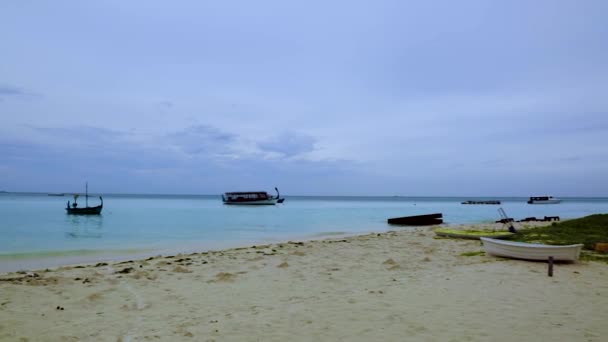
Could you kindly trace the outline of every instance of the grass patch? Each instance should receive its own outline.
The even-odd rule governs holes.
[[[606,254],[602,254],[590,252],[582,252],[580,256],[580,260],[587,261],[595,261],[602,262],[608,264],[608,255]]]
[[[470,252],[465,252],[460,254],[460,256],[468,256],[466,257],[473,256],[481,256],[485,255],[485,252],[483,251],[472,251]]]
[[[480,230],[463,230],[453,229],[441,228],[439,229],[435,229],[435,232],[438,233],[456,234],[460,235],[483,236],[502,235],[510,233],[507,231],[502,231]]]
[[[553,224],[548,226],[525,229],[520,231],[509,238],[509,240],[534,243],[540,243],[552,245],[566,245],[582,243],[585,249],[593,250],[596,243],[603,242],[608,242],[608,214],[597,214]]]

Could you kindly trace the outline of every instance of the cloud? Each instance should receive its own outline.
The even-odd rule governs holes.
[[[178,148],[184,153],[192,155],[199,155],[203,154],[208,155],[223,154],[231,152],[233,145],[237,140],[237,136],[231,133],[224,132],[217,128],[206,125],[193,125],[183,130],[167,135],[169,143]]]
[[[0,96],[3,95],[11,96],[14,95],[23,95],[27,93],[20,88],[12,86],[4,85],[0,85]]]
[[[6,27],[0,68],[4,73],[0,86],[0,137],[24,141],[24,145],[7,144],[0,154],[20,163],[21,185],[46,176],[46,163],[85,163],[117,178],[134,173],[143,190],[164,186],[167,192],[180,191],[175,179],[208,179],[207,183],[230,188],[275,182],[313,192],[362,193],[403,186],[404,192],[446,194],[471,189],[497,193],[512,193],[538,181],[559,187],[563,180],[572,180],[600,194],[607,192],[608,184],[598,175],[607,173],[608,96],[603,95],[608,86],[605,1],[589,1],[576,5],[560,2],[547,11],[547,2],[501,3],[477,1],[448,5],[386,1],[363,5],[314,1],[305,5],[256,3],[238,5],[195,2],[188,6],[141,6],[140,0],[122,6],[102,5],[95,7],[33,4],[7,8],[0,13],[0,20]],[[38,13],[38,20],[30,22],[10,20]],[[44,93],[44,99],[28,101],[34,90]],[[59,17],[42,15],[52,9]],[[44,162],[26,165],[25,159]],[[91,30],[73,30],[77,25]],[[107,57],[99,64],[100,53]]]
[[[0,84],[0,100],[1,102],[4,98],[13,97],[32,97],[37,95],[33,93],[25,90],[19,87],[4,84]]]
[[[50,127],[43,127],[32,125],[27,125],[45,140],[45,142],[51,142],[58,145],[83,146],[102,146],[119,144],[119,143],[133,134],[100,127],[86,126]]]
[[[258,147],[262,150],[268,152],[276,152],[281,154],[288,158],[314,151],[315,147],[316,139],[311,136],[295,133],[286,132],[269,140],[258,143]]]

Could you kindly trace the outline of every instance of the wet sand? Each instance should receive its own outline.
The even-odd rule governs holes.
[[[512,260],[483,255],[463,256],[462,253],[482,251],[481,243],[475,240],[437,239],[430,228],[420,228],[415,231],[395,231],[344,238],[302,242],[292,242],[185,255],[163,256],[125,262],[61,267],[50,270],[0,274],[0,340],[13,341],[146,341],[192,340],[197,341],[398,341],[411,340],[434,341],[603,341],[608,334],[608,264],[593,262],[555,265],[554,277],[547,277],[547,263]]]

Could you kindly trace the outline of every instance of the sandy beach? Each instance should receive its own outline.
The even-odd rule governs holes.
[[[419,228],[414,231],[397,230],[384,233],[315,241],[293,242],[184,255],[166,256],[109,264],[67,266],[49,270],[0,274],[0,341],[174,341],[178,340],[211,341],[603,341],[608,335],[608,264],[580,261],[574,264],[556,264],[553,277],[547,277],[547,263],[503,259],[484,255],[463,256],[462,253],[483,251],[480,242],[475,240],[437,239],[431,228]]]

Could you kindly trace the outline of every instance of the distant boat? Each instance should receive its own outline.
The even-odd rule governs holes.
[[[46,195],[50,196],[63,196],[66,194],[62,193],[50,193]]]
[[[501,204],[501,202],[497,200],[476,201],[469,200],[467,201],[461,202],[461,204],[467,204],[471,205],[482,204],[497,205]]]
[[[274,205],[277,203],[283,203],[285,198],[280,198],[279,190],[275,187],[277,194],[276,196],[273,196],[268,193],[263,191],[243,192],[228,192],[222,195],[222,200],[224,204],[229,205]]]
[[[386,221],[390,224],[405,225],[419,226],[426,225],[432,225],[444,223],[443,222],[441,213],[434,213],[436,214],[431,214],[411,216],[392,218],[390,218]]]
[[[565,245],[560,246],[518,242],[500,240],[484,237],[480,237],[487,254],[518,259],[533,260],[541,260],[546,261],[550,257],[557,261],[574,261],[578,260],[583,244]]]
[[[557,204],[561,202],[561,200],[559,199],[554,198],[551,196],[541,196],[539,197],[530,197],[528,201],[526,202],[529,204]]]
[[[101,213],[103,206],[103,200],[101,196],[99,197],[101,204],[97,206],[93,207],[88,207],[88,183],[86,183],[85,198],[85,207],[79,208],[77,202],[78,194],[74,194],[74,203],[67,202],[67,206],[66,208],[67,214],[82,215],[98,215]]]

